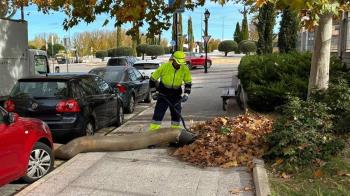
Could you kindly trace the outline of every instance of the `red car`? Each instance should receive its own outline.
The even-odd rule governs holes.
[[[48,173],[53,169],[54,157],[52,152],[53,146],[51,133],[49,127],[43,122],[39,120],[19,117],[16,113],[9,113],[0,106],[0,187],[10,182],[21,178],[29,183],[34,182]]]
[[[205,64],[205,56],[201,54],[197,53],[186,53],[186,61],[189,68],[191,69],[203,66],[204,68]],[[207,67],[210,68],[212,64],[212,61],[208,56],[207,61]]]

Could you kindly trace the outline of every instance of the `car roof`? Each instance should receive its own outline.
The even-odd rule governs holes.
[[[148,64],[146,63],[153,64],[161,64],[164,62],[160,60],[141,60],[134,63],[135,64]]]
[[[135,58],[132,56],[119,56],[117,57],[111,57],[108,59],[117,59],[130,58]]]
[[[46,77],[45,75],[29,77],[19,79],[19,81],[23,81],[38,80],[67,80],[76,79],[89,76],[92,76],[92,74],[84,73],[74,72],[70,72],[72,73],[58,73],[48,74]]]

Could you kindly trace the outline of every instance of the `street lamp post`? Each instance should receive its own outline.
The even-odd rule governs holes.
[[[204,18],[205,26],[205,40],[204,38],[205,46],[205,73],[209,72],[208,71],[207,62],[208,56],[207,58],[208,48],[208,40],[209,42],[208,33],[208,20],[210,16],[210,12],[206,9],[205,14],[204,12],[205,20]]]

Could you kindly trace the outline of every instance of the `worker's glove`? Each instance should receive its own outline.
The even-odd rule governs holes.
[[[188,94],[186,93],[182,96],[181,101],[182,102],[186,102],[188,99]]]
[[[151,95],[152,99],[154,100],[158,100],[159,96],[159,93],[157,92],[153,92]]]

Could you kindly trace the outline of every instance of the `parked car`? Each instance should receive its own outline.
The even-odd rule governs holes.
[[[54,157],[52,152],[53,146],[51,133],[49,127],[43,122],[37,119],[21,118],[16,114],[7,112],[0,106],[0,183],[0,187],[10,182],[21,178],[29,183],[34,182],[50,172],[53,168],[54,164]]]
[[[150,103],[151,99],[149,83],[149,77],[142,75],[138,70],[133,67],[115,66],[109,67],[104,67],[92,69],[89,73],[98,75],[109,83],[114,88],[118,89],[123,101],[124,107],[126,113],[131,113],[135,110],[136,103],[143,101]]]
[[[186,61],[189,68],[191,69],[203,66],[205,66],[205,56],[201,54],[197,53],[188,52],[187,54],[186,52]],[[211,58],[208,57],[207,60],[207,67],[210,68],[212,64],[212,62]]]
[[[162,62],[163,61],[155,60],[141,60],[143,61],[138,61],[132,66],[142,73],[142,75],[146,76],[151,77],[151,75],[155,70],[161,66]]]
[[[133,66],[134,64],[137,60],[137,58],[132,56],[125,56],[121,57],[113,57],[109,58],[107,62],[107,66]]]
[[[37,118],[47,123],[51,130],[55,141],[61,141],[65,142],[75,137],[87,135],[93,135],[96,129],[97,130],[113,124],[118,126],[122,124],[124,119],[124,115],[121,98],[119,97],[118,92],[109,86],[107,82],[95,75],[85,74],[77,74],[60,74],[50,75],[46,77],[36,77],[20,79],[11,92],[10,97],[5,103],[5,108],[11,112],[16,112],[22,116]]]

